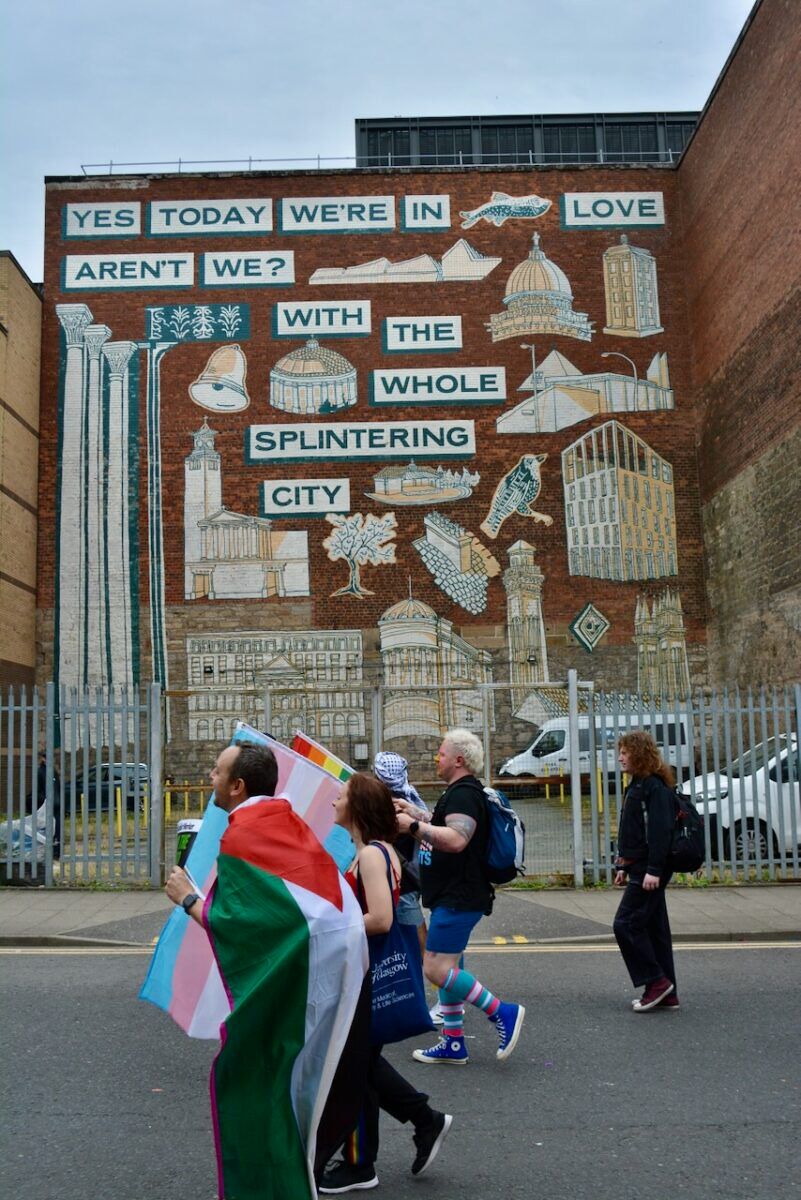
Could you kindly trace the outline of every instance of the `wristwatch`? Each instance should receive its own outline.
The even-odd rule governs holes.
[[[198,894],[193,892],[186,896],[181,903],[181,907],[187,915],[189,915],[189,911],[197,901],[201,898]]]
[[[419,820],[415,820],[410,824],[408,832],[414,837],[417,834],[420,824]]]

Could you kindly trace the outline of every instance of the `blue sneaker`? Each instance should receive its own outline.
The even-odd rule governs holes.
[[[413,1051],[413,1058],[418,1062],[431,1064],[466,1065],[469,1059],[464,1036],[447,1038],[442,1037],[437,1044],[429,1049],[417,1049]]]
[[[525,1008],[520,1005],[502,1002],[492,1019],[495,1023],[499,1034],[499,1048],[496,1053],[496,1059],[503,1060],[510,1056],[516,1046],[525,1016]]]

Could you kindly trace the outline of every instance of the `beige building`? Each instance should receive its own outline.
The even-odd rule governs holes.
[[[656,261],[648,250],[630,245],[626,234],[621,234],[619,245],[608,248],[603,257],[603,266],[606,302],[606,326],[602,332],[609,335],[641,338],[664,332],[660,322]]]
[[[638,677],[638,693],[654,698],[669,700],[684,700],[690,692],[690,677],[681,599],[678,591],[667,588],[649,604],[647,597],[638,597],[636,609],[634,641],[637,647]]]
[[[678,574],[673,469],[649,445],[617,421],[610,421],[585,434],[562,453],[562,462],[569,568],[571,575],[620,581],[649,580]]]
[[[384,685],[383,736],[385,744],[396,738],[417,734],[438,738],[449,728],[464,727],[479,731],[483,728],[484,699],[479,685],[492,683],[491,659],[488,652],[476,648],[455,632],[451,622],[437,615],[430,606],[411,597],[386,609],[378,621]],[[493,723],[492,694],[489,690],[490,719]]]
[[[244,719],[261,728],[266,728],[265,696],[269,696],[271,733],[280,740],[289,742],[298,728],[325,742],[365,736],[365,696],[360,687],[363,677],[362,633],[357,630],[284,630],[276,629],[229,633],[202,632],[186,639],[188,701],[188,737],[190,741],[220,741],[231,736],[238,719]]]
[[[34,684],[36,657],[35,619],[36,615],[40,349],[42,301],[39,292],[9,251],[0,251],[0,685]]]

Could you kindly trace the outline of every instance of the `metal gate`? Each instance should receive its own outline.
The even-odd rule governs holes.
[[[578,887],[585,876],[595,882],[612,880],[616,832],[626,783],[617,761],[617,740],[624,732],[643,728],[652,733],[665,758],[675,770],[678,787],[692,799],[704,817],[706,861],[700,875],[710,881],[801,879],[801,685],[740,693],[739,689],[705,690],[667,704],[644,696],[590,691],[571,705],[571,762],[576,764],[581,778],[573,778],[574,873]]]
[[[12,689],[0,694],[0,872],[3,882],[53,885],[98,882],[143,882],[158,886],[161,881],[162,804],[162,712],[160,687],[155,683],[130,691],[123,689],[56,690],[52,682],[43,689]]]

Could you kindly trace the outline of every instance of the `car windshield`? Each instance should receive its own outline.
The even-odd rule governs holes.
[[[565,743],[565,735],[564,731],[557,730],[543,733],[531,747],[531,752],[533,756],[540,758],[551,754],[557,752],[562,749]]]
[[[786,744],[786,737],[782,735],[776,740],[758,744],[738,758],[732,760],[725,770],[725,774],[740,778],[747,777],[766,767],[775,756],[777,743],[782,747]]]

